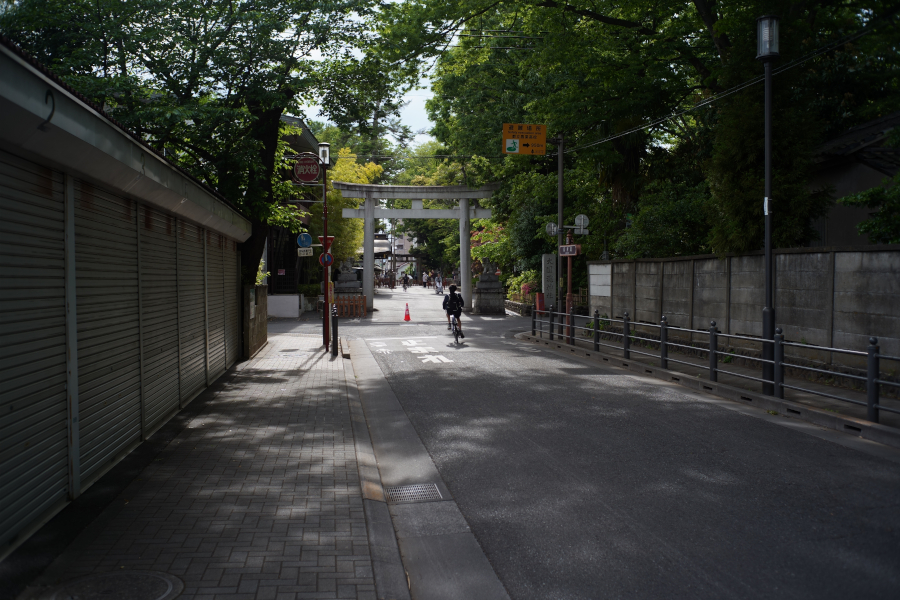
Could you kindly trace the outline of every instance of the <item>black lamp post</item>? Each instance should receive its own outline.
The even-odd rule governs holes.
[[[771,143],[772,92],[771,87],[771,62],[779,56],[778,17],[768,15],[757,18],[758,45],[757,58],[763,61],[765,72],[765,167],[765,189],[764,206],[765,228],[765,305],[763,309],[763,340],[773,341],[775,332],[775,315],[772,247],[772,206]],[[774,362],[763,362],[763,380],[774,381]],[[764,343],[762,352],[763,360],[774,361],[774,343]],[[774,395],[774,383],[763,383],[763,392],[769,395]]]
[[[327,186],[327,170],[330,160],[330,143],[319,143],[319,157],[322,169],[323,201],[323,253],[330,253],[330,246],[328,240]],[[327,352],[330,342],[329,319],[331,314],[330,293],[330,266],[323,266],[323,289],[324,295],[323,318],[323,341]]]

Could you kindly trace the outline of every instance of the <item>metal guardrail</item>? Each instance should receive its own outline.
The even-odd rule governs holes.
[[[623,319],[603,317],[595,309],[591,327],[575,326],[575,313],[556,312],[552,306],[545,310],[539,310],[533,304],[531,334],[535,336],[544,334],[544,324],[548,325],[549,341],[556,338],[575,346],[575,330],[591,331],[594,352],[604,347],[622,351],[625,359],[630,359],[632,353],[659,359],[659,367],[667,369],[670,362],[708,370],[709,381],[716,382],[720,373],[770,385],[773,391],[769,394],[783,400],[785,388],[867,407],[867,420],[878,424],[880,410],[900,414],[900,410],[880,404],[880,385],[900,388],[900,383],[886,380],[880,375],[880,360],[900,361],[900,357],[880,354],[877,337],[871,337],[866,351],[826,347],[785,341],[782,329],[777,327],[774,341],[733,334],[724,334],[717,330],[715,321],[711,321],[709,330],[674,328],[680,333],[708,335],[708,349],[668,341],[669,327],[666,316],[662,316],[659,324],[641,322],[640,327],[655,328],[659,331],[659,339],[638,336],[631,328],[632,323],[627,312],[623,312]],[[865,383],[867,398],[866,402],[784,383],[784,373],[786,367],[847,378]],[[785,361],[785,346],[857,356],[867,356],[866,376],[840,373]],[[774,345],[774,360],[740,355],[718,349],[719,338],[742,340]],[[770,379],[724,370],[718,366],[720,356],[747,359],[766,364],[774,364],[774,377]],[[708,362],[706,366],[671,358],[668,353],[670,346],[708,354]],[[658,346],[659,355],[631,348],[632,341],[639,341]],[[622,346],[602,343],[600,339],[601,330],[603,334],[621,337]],[[622,333],[608,329],[614,323],[622,323]]]

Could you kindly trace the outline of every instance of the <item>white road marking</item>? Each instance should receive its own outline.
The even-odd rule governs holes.
[[[430,352],[436,352],[438,351],[431,347],[418,346],[418,347],[409,347],[410,352],[418,354],[422,354]]]
[[[429,355],[420,357],[423,363],[449,363],[453,362],[453,361],[443,356],[439,355]]]

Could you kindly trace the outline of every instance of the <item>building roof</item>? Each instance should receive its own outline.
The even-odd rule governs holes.
[[[884,143],[893,129],[900,125],[900,112],[895,112],[852,128],[839,136],[827,142],[818,148],[815,154],[815,163],[828,163],[833,161],[851,159],[858,161],[889,176],[893,176],[900,168],[900,148],[885,147]]]
[[[5,36],[0,35],[0,146],[20,153],[26,157],[93,182],[112,191],[124,194],[240,241],[246,240],[251,234],[251,225],[237,207],[220,194],[162,155],[84,96],[67,84]]]

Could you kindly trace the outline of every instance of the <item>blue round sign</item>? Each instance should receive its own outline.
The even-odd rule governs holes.
[[[307,233],[300,233],[297,239],[298,246],[305,248],[311,247],[312,243],[312,237]]]
[[[319,260],[320,264],[325,267],[329,267],[334,263],[334,258],[332,254],[328,253],[324,253],[320,255]]]

